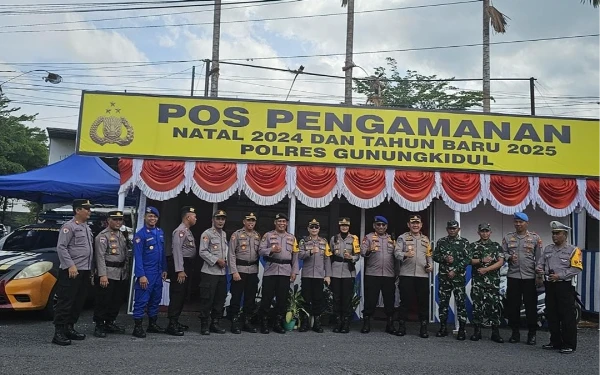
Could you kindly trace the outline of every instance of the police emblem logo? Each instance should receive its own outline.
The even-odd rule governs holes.
[[[154,249],[154,246],[151,245],[150,247],[149,245],[149,249],[152,250]]]
[[[217,249],[219,247],[217,245],[213,245],[213,249]]]
[[[246,249],[246,245],[242,245],[241,248],[243,250],[245,250]]]
[[[112,249],[111,253],[112,251],[112,254],[116,254],[116,249]]]
[[[104,244],[105,242],[106,244],[106,238],[102,238],[104,237],[100,238],[100,242]]]
[[[116,144],[120,146],[127,146],[134,140],[134,130],[131,124],[127,120],[126,118],[119,115],[121,110],[120,108],[116,108],[116,103],[112,102],[110,104],[110,108],[106,109],[106,112],[104,116],[100,116],[91,124],[89,135],[91,140],[98,145],[112,144]],[[125,133],[123,136],[123,129],[125,129]],[[114,109],[114,114],[112,113]]]
[[[335,250],[335,254],[337,255],[341,252],[339,250]]]

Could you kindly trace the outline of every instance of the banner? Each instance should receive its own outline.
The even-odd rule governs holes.
[[[516,116],[462,112],[423,111],[365,106],[361,107],[189,97],[159,96],[101,92],[83,92],[80,113],[77,149],[79,154],[152,158],[336,165],[373,167],[463,170],[570,176],[599,176],[599,120]]]

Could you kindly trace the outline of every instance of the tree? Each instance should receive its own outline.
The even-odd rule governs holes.
[[[9,108],[10,100],[0,92],[0,175],[5,175],[23,172],[39,168],[46,165],[48,160],[48,139],[45,131],[40,128],[25,125],[25,123],[34,122],[36,115],[15,115],[21,109],[17,107]],[[8,201],[7,197],[0,197],[0,207],[2,207],[2,220],[3,220]]]
[[[435,75],[425,76],[408,69],[404,77],[397,71],[397,63],[395,59],[388,57],[386,59],[388,67],[379,67],[375,69],[375,74],[366,80],[355,80],[356,84],[355,91],[368,97],[367,104],[379,106],[387,106],[405,108],[428,109],[464,110],[474,107],[481,107],[484,94],[480,91],[471,91],[461,90],[451,85],[453,78],[441,81]]]
[[[505,33],[507,24],[508,17],[499,11],[490,4],[490,0],[483,0],[483,112],[490,112],[491,89],[490,64],[490,24],[496,33]]]

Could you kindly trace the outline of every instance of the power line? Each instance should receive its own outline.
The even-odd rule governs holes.
[[[212,25],[213,21],[209,22],[182,23],[170,24],[150,25],[128,26],[91,27],[87,28],[74,28],[33,30],[0,31],[0,33],[28,33],[51,32],[91,31],[100,30],[140,29],[172,27],[195,26]],[[335,13],[291,16],[241,20],[221,21],[222,24],[228,24],[254,22],[261,22],[299,19],[318,18],[336,16],[345,16],[346,12],[337,12]],[[376,9],[360,11],[355,11],[355,14],[361,14],[383,12],[401,10],[415,9],[464,4],[479,3],[483,0],[467,0],[447,3],[443,3],[424,5],[398,7],[392,8]]]

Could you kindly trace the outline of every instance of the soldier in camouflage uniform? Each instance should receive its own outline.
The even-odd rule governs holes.
[[[469,250],[473,270],[472,273],[472,280],[471,297],[473,304],[473,312],[474,334],[469,338],[473,341],[481,340],[481,325],[487,322],[491,324],[492,330],[491,340],[500,343],[504,342],[499,333],[500,315],[499,303],[500,305],[499,285],[500,279],[499,270],[502,266],[504,262],[504,255],[503,250],[500,244],[490,240],[491,230],[491,225],[487,223],[483,223],[478,225],[478,232],[480,239],[470,245]]]
[[[452,294],[454,292],[459,323],[458,340],[465,340],[466,337],[465,328],[467,316],[465,302],[466,295],[465,286],[465,270],[471,259],[468,251],[469,241],[459,236],[460,229],[459,224],[455,219],[447,222],[447,230],[448,236],[442,238],[437,241],[433,255],[433,260],[439,263],[439,307],[440,329],[435,336],[440,337],[447,336],[447,330],[446,326],[448,315],[449,302]]]

